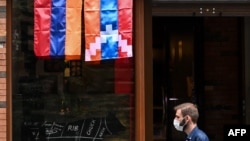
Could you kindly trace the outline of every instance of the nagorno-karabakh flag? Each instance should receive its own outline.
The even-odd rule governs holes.
[[[39,57],[51,58],[56,57],[65,57],[66,60],[80,59],[81,51],[81,35],[82,27],[81,29],[82,9],[82,0],[34,0],[34,51],[36,56]]]
[[[132,32],[133,0],[84,0],[84,10],[85,32],[85,61],[90,61],[110,59],[124,58],[128,57],[132,57]]]

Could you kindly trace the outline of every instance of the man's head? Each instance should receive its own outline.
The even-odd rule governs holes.
[[[179,117],[179,116],[182,117],[189,116],[192,120],[193,123],[197,123],[199,117],[199,113],[196,105],[192,103],[182,103],[182,104],[175,106],[174,109],[178,115],[175,115]]]
[[[199,115],[198,110],[196,105],[192,103],[185,103],[178,105],[174,107],[175,112],[176,111],[175,115],[174,124],[177,130],[182,131],[183,129],[185,130],[188,126],[195,125],[196,125],[197,121],[198,121]]]

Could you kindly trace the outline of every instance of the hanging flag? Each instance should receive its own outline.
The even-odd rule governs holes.
[[[82,27],[81,29],[82,6],[82,0],[35,0],[34,3],[34,52],[37,57],[44,57],[48,58],[55,57],[65,57],[66,60],[80,59],[81,51],[81,35]]]
[[[133,0],[84,0],[84,11],[85,33],[85,61],[93,61],[109,59],[114,59],[121,58],[132,57],[132,15]]]

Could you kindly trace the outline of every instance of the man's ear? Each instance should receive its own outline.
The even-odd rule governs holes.
[[[191,121],[191,117],[188,115],[184,118],[187,118],[184,120],[188,121]]]

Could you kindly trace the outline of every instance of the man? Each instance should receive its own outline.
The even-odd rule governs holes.
[[[191,103],[184,103],[174,107],[175,112],[175,118],[173,122],[174,126],[176,129],[176,130],[185,132],[187,136],[186,141],[209,141],[209,139],[205,132],[198,128],[197,123],[199,116],[198,110],[196,105]]]

